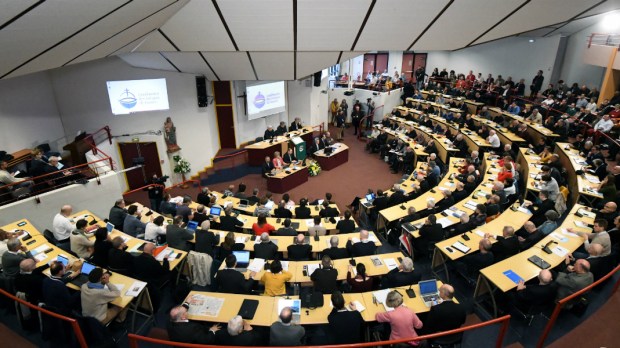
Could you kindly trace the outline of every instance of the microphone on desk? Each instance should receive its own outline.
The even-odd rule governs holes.
[[[416,296],[414,290],[412,288],[413,282],[406,291],[406,295],[407,294],[409,298],[415,298]]]
[[[91,219],[93,220],[89,222],[89,226],[90,224],[91,226],[97,224],[98,222],[94,216],[89,214],[84,215],[84,218],[89,217],[93,218]]]

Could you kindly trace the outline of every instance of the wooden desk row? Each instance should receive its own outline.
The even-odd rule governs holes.
[[[585,215],[579,219],[575,214],[578,210],[586,208],[583,205],[575,204],[561,226],[533,246],[529,249],[492,265],[481,270],[478,279],[474,295],[474,300],[489,292],[494,305],[495,316],[497,316],[497,309],[493,293],[493,289],[497,289],[503,292],[507,292],[515,288],[518,285],[505,275],[504,272],[512,271],[526,282],[537,277],[541,269],[528,260],[529,257],[536,255],[548,263],[552,269],[554,267],[565,261],[564,254],[573,252],[583,244],[583,239],[577,235],[566,231],[567,228],[571,228],[578,232],[583,232],[590,233],[591,229],[577,226],[574,221],[581,221],[588,224],[592,224],[594,219],[590,216]],[[542,250],[542,246],[552,241],[558,243],[549,246],[553,252],[548,254]]]
[[[396,267],[400,264],[399,258],[403,257],[402,252],[394,252],[390,253],[359,257],[354,258],[358,264],[363,263],[366,267],[367,276],[381,276],[386,274],[391,270],[386,263],[386,261]],[[292,279],[288,282],[295,283],[311,283],[310,275],[304,275],[304,266],[311,265],[318,265],[322,262],[319,260],[312,260],[310,261],[283,261],[283,268],[292,274]],[[333,260],[334,267],[338,272],[338,280],[346,280],[346,275],[350,264],[348,259]],[[261,269],[253,278],[258,281],[266,271]],[[247,279],[249,279],[251,271],[248,269],[244,274]],[[380,265],[375,265],[372,261],[377,259],[380,260]],[[225,268],[224,262],[219,269]]]
[[[40,267],[50,263],[52,261],[56,260],[59,255],[66,257],[70,264],[77,260],[74,256],[48,242],[38,229],[34,226],[26,218],[4,226],[1,228],[9,232],[13,231],[17,229],[26,231],[33,237],[21,243],[31,252],[35,249],[49,251],[35,255],[35,258],[37,262],[36,266]],[[113,271],[110,282],[123,288],[121,291],[121,296],[112,301],[112,304],[121,308],[125,308],[133,301],[134,297],[125,294],[137,280]],[[69,288],[79,291],[80,288],[70,283],[66,283]],[[49,269],[44,272],[49,277]],[[25,222],[25,225],[21,225]]]
[[[216,315],[194,314],[190,313],[188,317],[192,320],[225,323],[238,314],[242,304],[245,299],[257,300],[259,304],[253,319],[249,320],[250,324],[256,326],[269,326],[278,320],[278,305],[280,300],[298,299],[298,296],[284,297],[274,297],[251,295],[227,294],[221,293],[192,291],[186,298],[186,302],[190,303],[190,309],[194,301],[199,301],[205,297],[223,300],[220,311]],[[343,293],[346,304],[356,301],[366,308],[360,313],[365,322],[373,322],[377,313],[385,312],[384,305],[376,302],[373,298],[373,292],[364,293]],[[328,314],[332,311],[331,295],[324,295],[324,306],[313,309],[300,308],[300,325],[307,325],[328,324]],[[425,313],[431,309],[424,304],[420,294],[419,285],[415,284],[411,288],[416,294],[416,298],[409,298],[405,293],[409,287],[400,287],[392,289],[400,292],[403,296],[404,305],[417,313]],[[436,282],[438,288],[443,284],[440,280]]]
[[[598,178],[593,175],[586,173],[583,175],[576,175],[577,170],[587,171],[583,168],[587,166],[586,159],[580,155],[578,150],[574,149],[567,143],[556,143],[554,153],[558,154],[560,162],[567,171],[568,184],[568,188],[570,192],[571,202],[576,202],[580,199],[582,199],[590,205],[588,206],[595,206],[595,202],[603,198],[602,194],[598,193],[597,189],[599,184]]]
[[[216,191],[209,191],[217,197],[216,202],[219,206],[225,207],[232,204],[232,208],[242,214],[249,215],[253,215],[254,212],[259,205],[260,204],[249,205],[246,207],[240,207],[240,199],[232,196],[224,197],[223,193]],[[311,216],[318,216],[322,207],[314,205],[316,206],[308,206],[311,210]],[[196,210],[199,204],[193,201],[192,201],[189,206],[192,209]],[[278,202],[275,202],[273,207],[271,210],[271,215],[274,215],[275,210],[278,206]],[[295,209],[300,205],[296,205],[290,210],[294,215]],[[335,204],[331,204],[330,207],[338,210],[338,206]],[[339,210],[339,215],[342,215],[340,211]],[[206,208],[208,213],[208,207],[204,207]]]
[[[508,112],[497,107],[489,107],[488,109],[489,113],[495,116],[500,115],[506,118],[506,117],[513,120],[517,120],[519,123],[527,125],[527,133],[531,138],[534,143],[538,143],[540,139],[545,138],[554,138],[559,136],[552,131],[540,124],[536,124],[532,122],[527,121],[524,117],[512,114]]]
[[[330,240],[333,236],[337,236],[339,240],[338,247],[342,248],[346,247],[347,242],[350,238],[355,239],[355,238],[359,239],[359,233],[350,233],[346,234],[319,236],[319,240],[316,242],[312,236],[309,240],[309,245],[311,245],[313,253],[317,253],[321,252],[325,249],[331,247]],[[296,236],[270,236],[270,240],[277,244],[279,252],[286,252],[288,246],[293,245]],[[250,251],[254,251],[254,247],[256,244],[257,236],[241,233],[234,233],[236,240],[239,241],[244,240],[245,250]],[[377,237],[374,232],[370,231],[369,234],[369,240],[373,241],[377,247],[383,245]],[[224,241],[225,236],[230,232],[210,229],[210,231],[220,236],[220,244]]]

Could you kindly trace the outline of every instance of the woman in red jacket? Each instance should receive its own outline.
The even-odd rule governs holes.
[[[506,179],[511,178],[513,177],[512,172],[512,163],[505,160],[502,171],[499,172],[497,176],[497,180],[503,183],[504,183]]]

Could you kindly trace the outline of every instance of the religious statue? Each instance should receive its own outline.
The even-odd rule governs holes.
[[[176,133],[176,128],[170,117],[168,117],[164,123],[164,136],[167,147],[167,152],[170,153],[178,151],[181,149],[177,144]]]

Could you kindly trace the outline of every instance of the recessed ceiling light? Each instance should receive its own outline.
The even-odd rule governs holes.
[[[528,43],[531,43],[536,42],[534,41],[536,40],[532,39],[527,40],[530,42]]]
[[[620,13],[616,12],[612,12],[614,13],[609,13],[604,16],[601,22],[602,26],[605,30],[611,30],[618,29],[620,26]]]

